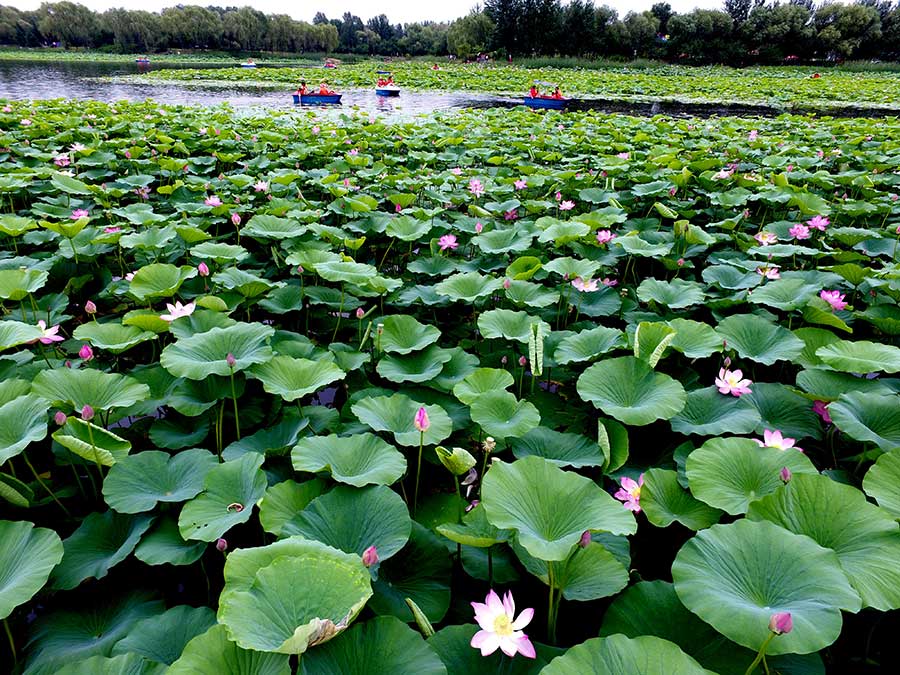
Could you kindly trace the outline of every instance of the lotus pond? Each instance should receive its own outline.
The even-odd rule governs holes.
[[[899,122],[807,118],[689,120],[500,110],[455,112],[393,123],[361,114],[321,117],[299,110],[235,116],[229,109],[52,101],[0,103],[0,616],[5,628],[2,662],[14,673],[322,674],[389,673],[701,674],[875,672],[889,656],[900,602],[900,409]]]

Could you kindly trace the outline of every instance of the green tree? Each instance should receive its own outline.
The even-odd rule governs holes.
[[[626,15],[623,21],[627,37],[626,43],[629,56],[640,57],[649,57],[656,54],[656,37],[658,33],[660,23],[658,18],[649,11],[645,11],[640,13],[630,12]]]
[[[686,54],[689,58],[706,62],[717,62],[728,61],[735,56],[732,38],[733,22],[732,17],[725,11],[696,9],[690,13],[673,16],[669,23],[670,47],[677,54]]]
[[[820,50],[830,58],[850,58],[864,43],[874,43],[881,39],[881,16],[875,7],[857,4],[847,5],[831,2],[820,7],[815,12],[814,19]]]
[[[164,9],[161,14],[161,24],[163,32],[166,36],[168,46],[183,48],[203,48],[216,49],[222,46],[223,27],[221,15],[207,8],[192,5]]]
[[[522,13],[522,0],[485,0],[484,11],[491,20],[495,27],[492,42],[492,48],[501,50],[509,54],[517,53],[519,24]]]
[[[38,11],[40,15],[38,26],[41,35],[47,42],[57,41],[66,47],[90,47],[95,45],[95,38],[99,29],[99,23],[96,14],[83,5],[67,2],[43,3]]]
[[[488,50],[491,38],[494,32],[495,27],[489,16],[484,12],[473,10],[470,14],[455,21],[450,25],[447,34],[447,44],[449,52],[461,58],[468,58]]]
[[[770,6],[760,6],[752,9],[747,21],[740,27],[744,42],[760,61],[771,63],[780,62],[788,55],[797,54],[807,54],[811,52],[816,33],[811,21],[812,13],[804,6],[792,3]]]

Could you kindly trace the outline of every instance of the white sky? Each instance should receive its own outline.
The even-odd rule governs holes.
[[[157,11],[163,8],[180,4],[231,6],[249,5],[266,13],[286,13],[299,20],[311,21],[317,11],[322,11],[330,18],[339,18],[346,10],[365,19],[382,13],[386,14],[393,24],[425,20],[450,20],[466,14],[476,4],[476,0],[439,0],[432,2],[425,0],[243,0],[205,0],[198,2],[171,0],[80,0],[80,3],[96,11],[101,11],[114,7]],[[639,11],[650,8],[656,0],[595,0],[595,5],[607,4],[618,10],[621,16],[631,10]],[[676,12],[690,11],[693,7],[721,8],[724,0],[667,0]],[[41,4],[41,0],[3,0],[2,4],[30,10],[35,9]]]

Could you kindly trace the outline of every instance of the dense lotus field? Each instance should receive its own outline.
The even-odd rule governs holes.
[[[0,104],[0,612],[5,629],[0,670],[36,674],[443,674],[514,673],[634,675],[874,672],[892,646],[900,597],[900,280],[900,122],[783,117],[771,120],[638,118],[493,110],[450,113],[392,124],[368,116],[202,109],[58,101]]]
[[[379,69],[392,68],[401,87],[417,89],[460,90],[523,95],[535,80],[560,83],[564,94],[615,99],[701,101],[705,102],[763,104],[789,108],[829,108],[854,105],[900,109],[900,73],[882,72],[856,72],[833,69],[818,71],[811,68],[785,68],[763,67],[740,69],[715,66],[701,68],[672,66],[645,68],[614,67],[586,70],[554,68],[486,67],[478,65],[440,62],[440,70],[433,70],[431,63],[402,61],[390,63],[367,61],[362,63],[341,65],[338,69],[312,68],[256,68],[194,69],[155,71],[131,78],[196,84],[227,83],[276,84],[295,88],[302,78],[315,84],[324,78],[337,87],[373,87]]]

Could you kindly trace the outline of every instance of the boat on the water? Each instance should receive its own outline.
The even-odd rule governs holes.
[[[556,110],[565,109],[571,99],[563,98],[537,97],[525,96],[523,100],[525,105],[531,108],[538,109],[551,109]]]
[[[400,95],[400,87],[394,83],[391,71],[385,71],[379,70],[377,72],[378,78],[375,91],[377,96],[388,97],[396,97]]]
[[[139,57],[135,59],[135,62],[140,65],[149,65],[151,61],[149,57]]]
[[[342,94],[335,93],[335,94],[302,94],[292,93],[294,103],[302,105],[330,105],[341,104]]]
[[[240,67],[245,68],[255,68],[258,66],[257,65],[252,59],[248,59],[247,61],[240,64]]]

